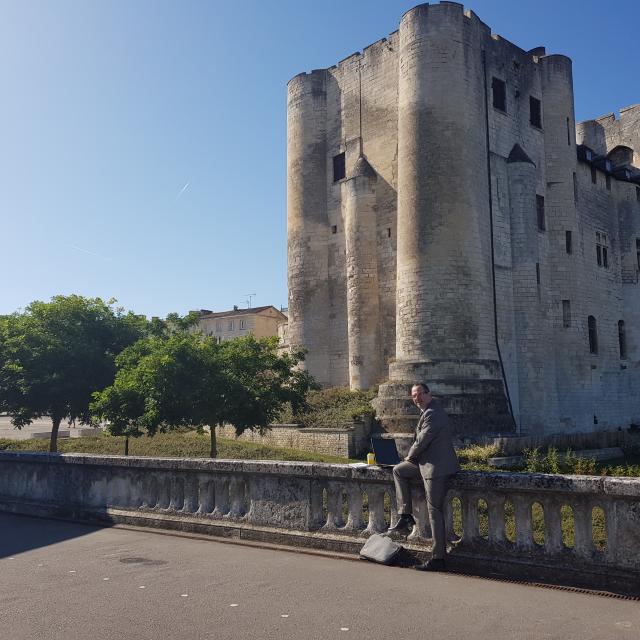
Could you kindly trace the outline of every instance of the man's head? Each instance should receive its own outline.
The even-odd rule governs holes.
[[[432,400],[432,394],[429,388],[426,384],[422,383],[416,383],[412,388],[411,392],[411,396],[414,404],[420,408],[423,412]]]

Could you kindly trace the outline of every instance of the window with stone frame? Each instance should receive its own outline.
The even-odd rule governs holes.
[[[216,332],[218,332],[218,333],[222,331],[222,323],[221,321],[217,321],[216,324]]]
[[[607,234],[603,232],[596,232],[596,258],[598,266],[603,268],[608,269],[609,265],[609,248]]]
[[[233,331],[234,329],[234,320],[229,320],[228,323],[228,331]]]
[[[536,200],[537,220],[538,230],[542,231],[546,230],[545,207],[545,200],[544,196],[536,195]]]
[[[620,320],[618,323],[618,329],[619,351],[619,355],[620,359],[627,359],[626,333],[624,320]]]
[[[492,101],[493,107],[501,111],[505,112],[507,111],[506,102],[506,82],[497,78],[493,77],[492,82]]]
[[[246,327],[246,321],[245,319],[241,319],[240,322],[240,329],[245,329]]]
[[[542,120],[541,101],[538,99],[531,96],[529,97],[530,107],[530,124],[538,128],[542,128]]]
[[[345,153],[343,152],[333,157],[333,182],[336,182],[345,178],[346,174],[346,170]]]
[[[596,320],[594,316],[588,316],[588,329],[589,345],[590,353],[595,355],[598,354],[598,343],[597,328],[597,324]]]
[[[562,300],[563,327],[568,329],[571,325],[571,307],[570,300]]]

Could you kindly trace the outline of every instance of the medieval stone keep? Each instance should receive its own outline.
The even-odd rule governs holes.
[[[571,60],[561,55],[548,55],[542,47],[527,52],[494,34],[476,15],[455,2],[416,6],[402,17],[399,30],[329,68],[296,75],[288,84],[288,226],[289,342],[308,348],[307,367],[322,385],[363,389],[379,383],[378,413],[388,430],[406,431],[415,419],[408,398],[411,381],[425,380],[442,399],[461,433],[509,433],[534,434],[612,429],[640,421],[640,169],[640,105],[575,126]]]

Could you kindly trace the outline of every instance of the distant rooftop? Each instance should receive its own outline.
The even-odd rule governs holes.
[[[200,318],[210,318],[243,315],[257,314],[270,309],[274,309],[277,313],[282,313],[272,305],[268,305],[264,306],[241,309],[236,306],[232,309],[227,311],[215,312],[210,310],[202,309],[200,311]]]

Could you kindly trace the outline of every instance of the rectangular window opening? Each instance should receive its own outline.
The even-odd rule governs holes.
[[[234,322],[235,321],[231,320],[229,321],[228,322],[228,331],[233,331],[234,329]]]
[[[545,210],[545,200],[543,196],[536,195],[537,221],[539,231],[543,231],[546,229]]]
[[[502,111],[506,113],[506,83],[499,79],[494,77],[492,80],[493,107]]]
[[[637,238],[636,241],[636,246],[637,264],[638,269],[640,272],[640,239]]]
[[[534,127],[542,128],[541,111],[541,101],[537,99],[530,95],[529,103],[530,101],[530,122]]]
[[[597,184],[597,171],[595,167],[593,166],[591,166],[591,180],[593,184]]]
[[[345,156],[345,152],[343,152],[333,157],[333,182],[336,182],[345,178],[346,174]]]
[[[607,174],[606,177],[606,189],[610,191],[611,189],[611,176]]]
[[[601,245],[597,245],[596,248],[597,258],[597,262],[598,266],[602,266],[602,249]]]
[[[539,263],[536,263],[536,280],[538,285],[540,285],[541,281],[540,272],[540,267]]]
[[[603,246],[602,249],[602,258],[603,266],[604,268],[608,268],[608,252],[607,248]]]
[[[331,232],[332,234],[336,234],[337,232],[337,225],[332,225],[331,228]]]
[[[576,172],[573,172],[573,182],[574,198],[574,202],[578,203],[578,189],[577,176]]]
[[[245,329],[246,327],[246,321],[243,319],[241,319],[240,322],[240,329]]]
[[[567,140],[569,147],[571,144],[571,133],[570,118],[568,117],[566,118],[567,132]]]
[[[571,307],[570,300],[562,300],[563,325],[564,328],[567,328],[571,326]]]
[[[565,235],[565,243],[566,253],[568,254],[572,254],[572,231],[570,230],[566,230]]]
[[[387,237],[390,238],[391,238],[391,228],[387,228]]]

